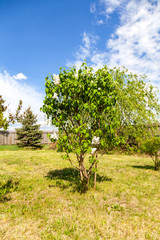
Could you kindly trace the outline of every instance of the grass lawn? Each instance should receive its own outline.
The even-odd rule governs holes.
[[[99,165],[99,173],[98,177],[97,190],[90,189],[85,193],[79,192],[79,183],[77,179],[77,172],[72,169],[69,163],[61,158],[61,153],[44,149],[35,151],[23,150],[17,151],[13,149],[9,151],[1,149],[0,154],[0,239],[8,240],[21,239],[29,240],[48,239],[62,240],[77,239],[83,240],[98,239],[126,240],[141,239],[160,239],[160,172],[155,171],[152,160],[142,156],[112,155],[104,155],[101,159]]]

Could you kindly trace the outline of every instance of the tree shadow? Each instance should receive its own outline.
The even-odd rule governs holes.
[[[132,165],[131,167],[139,169],[151,170],[155,170],[155,166],[150,165],[140,166]]]
[[[80,179],[80,176],[79,171],[73,168],[63,168],[65,169],[55,170],[49,171],[45,177],[52,180],[56,180],[54,185],[49,185],[49,187],[57,187],[57,186],[63,189],[70,188],[68,187],[73,186],[73,190],[74,192],[77,191],[82,193],[85,192],[83,189]],[[99,175],[97,172],[97,182],[111,181],[112,179],[107,177],[103,175]],[[93,186],[94,176],[92,175],[90,179],[90,185]]]
[[[11,200],[11,197],[5,195],[7,195],[7,194],[17,190],[19,182],[16,182],[12,180],[8,180],[6,183],[2,184],[0,182],[0,202],[1,202],[3,203]]]

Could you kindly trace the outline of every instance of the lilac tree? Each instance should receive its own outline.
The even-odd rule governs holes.
[[[58,148],[65,153],[63,159],[68,159],[72,166],[80,172],[80,178],[84,187],[87,188],[91,174],[95,172],[95,185],[96,183],[96,176],[97,166],[100,156],[127,140],[128,132],[136,128],[136,134],[144,132],[143,129],[148,124],[155,121],[157,112],[159,107],[157,98],[151,85],[145,85],[143,76],[138,76],[128,72],[125,68],[121,70],[116,68],[110,69],[106,66],[94,72],[92,68],[83,63],[80,69],[77,72],[76,67],[67,70],[60,68],[60,75],[51,75],[47,76],[45,85],[46,89],[46,95],[42,109],[46,113],[48,118],[50,118],[53,125],[58,128],[58,136],[51,136],[58,140]]]

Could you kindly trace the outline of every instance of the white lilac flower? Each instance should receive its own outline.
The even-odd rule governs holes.
[[[52,132],[54,133],[50,135],[50,138],[56,140],[58,140],[58,134],[57,136],[56,132]]]
[[[57,93],[54,93],[53,97],[51,98],[55,99],[58,99],[58,97]]]
[[[96,152],[97,148],[91,148],[91,154],[94,154]]]
[[[93,80],[92,79],[91,84],[93,84]]]
[[[98,90],[101,90],[101,88],[98,88]]]
[[[92,144],[94,145],[98,145],[99,143],[100,138],[95,136],[94,136],[92,140]]]
[[[59,85],[60,84],[60,80],[59,75],[55,75],[54,73],[54,76],[53,81],[55,85]]]

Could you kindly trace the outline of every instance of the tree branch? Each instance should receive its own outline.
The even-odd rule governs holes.
[[[72,166],[78,170],[79,172],[80,170],[80,168],[76,167],[78,166],[73,165],[73,163],[69,156],[67,156],[68,159]]]

